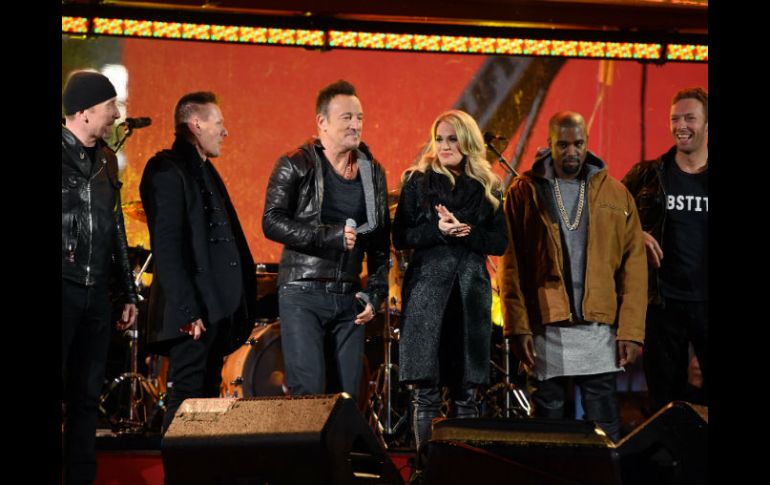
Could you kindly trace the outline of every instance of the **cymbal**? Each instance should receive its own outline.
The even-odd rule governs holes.
[[[125,215],[130,217],[141,222],[147,222],[146,214],[141,201],[137,200],[138,201],[133,201],[125,202],[122,206],[123,211]]]

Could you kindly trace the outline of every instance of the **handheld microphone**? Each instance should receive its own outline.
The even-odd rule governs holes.
[[[346,265],[349,254],[352,250],[345,249],[341,257],[339,269],[338,273],[340,278],[342,277],[342,273]],[[355,220],[351,218],[347,218],[345,223],[345,227],[348,227],[353,229],[357,229],[357,224]],[[344,236],[344,231],[343,234]]]
[[[489,132],[484,132],[483,138],[484,138],[485,143],[489,144],[490,143],[495,140],[506,141],[508,140],[508,138]]]
[[[355,220],[351,218],[347,218],[345,223],[345,227],[351,228],[355,230],[357,228],[357,224]],[[350,252],[346,250],[346,254],[348,252]]]
[[[147,117],[140,117],[136,118],[126,118],[124,122],[129,129],[137,129],[145,127],[150,126],[152,122],[151,118]]]

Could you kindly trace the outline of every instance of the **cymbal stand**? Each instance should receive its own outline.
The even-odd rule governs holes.
[[[138,348],[139,332],[135,324],[134,328],[127,329],[124,334],[129,338],[130,362],[130,371],[115,378],[100,399],[99,408],[103,414],[108,415],[115,431],[120,434],[132,434],[144,432],[148,424],[147,397],[153,406],[158,400],[158,392],[154,385],[138,372]],[[128,409],[128,418],[118,418],[119,410],[114,416],[109,416],[105,408],[109,396],[125,382],[129,382]],[[151,252],[134,281],[136,288],[140,289],[142,275],[147,269],[152,257]],[[143,297],[138,295],[141,302]]]
[[[393,328],[390,321],[392,312],[388,303],[386,310],[385,324],[383,329],[384,351],[384,363],[379,366],[374,377],[374,387],[369,404],[371,413],[370,424],[375,431],[381,444],[387,449],[389,444],[401,429],[407,419],[408,415],[407,411],[401,412],[397,411],[393,405],[393,384],[397,385],[398,379],[398,366],[391,361],[392,342],[399,340],[399,329]]]
[[[502,374],[502,381],[495,384],[488,389],[485,395],[490,397],[500,390],[505,388],[502,410],[494,402],[493,406],[496,413],[501,413],[503,417],[509,418],[515,415],[518,417],[525,417],[530,416],[532,408],[529,400],[523,390],[518,387],[511,381],[510,358],[510,339],[503,337],[501,344],[495,346],[503,351],[501,361],[502,365],[498,365],[492,358],[489,364]],[[493,273],[497,275],[497,267],[489,256],[487,256],[487,262]],[[511,401],[512,394],[516,401],[515,407]],[[499,289],[493,289],[494,291],[499,293]]]
[[[401,426],[406,419],[406,415],[401,415],[394,426],[393,421],[393,405],[392,387],[391,383],[394,377],[394,365],[392,362],[392,342],[397,341],[400,336],[399,329],[394,329],[391,325],[391,319],[392,313],[389,307],[386,317],[386,325],[384,329],[384,342],[385,348],[384,357],[385,361],[384,376],[385,412],[385,434],[390,435],[395,434],[397,427]]]
[[[148,268],[152,258],[152,253],[149,254],[145,262],[136,276],[134,282],[135,287],[139,290],[142,286],[141,279],[142,275],[146,272],[147,268]],[[142,298],[140,295],[140,301]]]
[[[508,338],[503,338],[503,343],[500,345],[503,351],[502,366],[498,364],[493,360],[490,360],[490,365],[500,371],[503,377],[501,381],[493,385],[486,391],[487,397],[501,390],[505,390],[502,409],[496,408],[506,418],[514,416],[519,417],[527,417],[531,415],[532,409],[531,404],[524,391],[511,381],[510,376],[510,344]],[[516,400],[515,404],[512,404],[511,395]]]
[[[509,339],[503,338],[503,358],[504,376],[503,381],[507,389],[510,389],[510,359],[509,355],[510,349]],[[504,417],[510,417],[511,409],[511,405],[510,392],[506,392],[504,400]]]
[[[389,444],[386,439],[392,443],[408,418],[408,409],[401,412],[394,409],[393,387],[398,385],[398,366],[392,362],[392,345],[399,340],[400,330],[392,326],[392,319],[398,312],[395,305],[395,299],[387,298],[385,308],[385,323],[383,327],[384,362],[378,368],[374,376],[373,387],[369,402],[370,418],[370,424],[382,445],[387,449]],[[388,265],[392,267],[394,260],[392,253]],[[401,267],[402,273],[406,267]],[[403,263],[399,260],[398,265]]]

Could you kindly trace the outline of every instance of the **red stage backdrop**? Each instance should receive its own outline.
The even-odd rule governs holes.
[[[265,188],[274,162],[283,153],[296,147],[315,133],[314,100],[318,89],[342,77],[356,85],[365,113],[363,138],[387,171],[389,188],[397,188],[402,171],[410,164],[427,138],[431,122],[440,112],[453,108],[476,78],[488,57],[472,55],[336,50],[324,52],[296,48],[135,39],[96,38],[87,40],[67,39],[63,40],[63,70],[74,68],[103,68],[106,63],[122,64],[128,72],[126,116],[151,116],[152,126],[136,131],[124,148],[126,164],[122,174],[124,201],[139,200],[138,186],[146,161],[157,151],[170,146],[173,140],[173,107],[184,93],[206,89],[218,93],[229,135],[215,163],[229,189],[256,262],[278,262],[281,246],[265,239],[261,227]],[[546,144],[548,118],[558,110],[578,110],[590,123],[589,148],[608,163],[611,175],[620,178],[640,158],[642,141],[640,126],[643,65],[630,61],[566,60],[551,82],[517,169],[528,170],[536,149]],[[659,155],[671,145],[667,121],[671,96],[682,87],[699,85],[708,88],[707,64],[664,64],[647,67],[645,153],[648,158]],[[129,245],[150,248],[146,225],[130,218],[127,223]],[[503,154],[510,159],[517,141],[518,133]]]

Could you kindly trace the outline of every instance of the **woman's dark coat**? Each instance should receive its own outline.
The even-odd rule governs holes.
[[[413,255],[406,272],[402,291],[403,313],[399,360],[401,382],[445,383],[476,384],[488,382],[489,372],[491,325],[491,286],[486,264],[486,255],[502,255],[507,245],[507,233],[501,203],[496,210],[484,196],[482,185],[464,174],[456,178],[456,187],[452,189],[449,179],[443,175],[429,170],[426,174],[415,172],[403,185],[393,227],[393,243],[398,250],[413,249]],[[442,324],[445,320],[454,324],[450,328],[463,334],[457,336],[463,353],[451,357],[456,367],[461,368],[461,376],[447,376],[445,367],[439,366],[439,346]],[[461,238],[443,236],[438,229],[438,216],[434,206],[443,203],[458,220],[471,226],[471,235]],[[461,310],[444,318],[455,280],[459,288]]]

